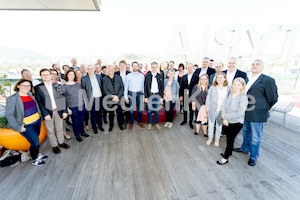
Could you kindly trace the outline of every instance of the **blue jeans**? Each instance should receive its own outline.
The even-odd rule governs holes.
[[[250,122],[246,120],[245,120],[243,128],[243,143],[241,149],[242,151],[246,153],[250,153],[250,159],[257,160],[259,156],[259,152],[261,143],[261,139],[263,128],[263,122]]]
[[[39,137],[41,124],[41,120],[39,120],[39,121],[33,124],[25,125],[26,131],[22,132],[21,131],[21,135],[25,137],[29,142],[31,146],[30,147],[30,154],[33,160],[34,160],[38,157],[39,149]]]
[[[160,105],[159,98],[155,97],[153,98],[149,98],[149,99],[148,103],[147,108],[148,124],[152,124],[152,112],[154,112],[154,124],[158,124],[159,112],[159,107]]]
[[[78,137],[79,137],[81,132],[81,134],[85,133],[84,126],[85,111],[86,112],[84,105],[80,109],[82,110],[79,110],[79,107],[70,107],[70,109],[72,112],[71,118],[73,123],[72,124],[73,131],[75,136]]]
[[[133,124],[134,122],[134,111],[137,110],[138,114],[138,120],[137,118],[138,123],[141,123],[142,121],[142,115],[143,107],[142,100],[143,94],[141,92],[133,93],[129,91],[128,94],[128,96],[131,96],[131,98],[129,98],[130,111],[130,124]]]

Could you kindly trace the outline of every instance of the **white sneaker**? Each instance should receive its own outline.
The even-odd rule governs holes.
[[[169,123],[168,128],[172,128],[173,124],[174,123]]]
[[[158,124],[155,125],[157,129],[161,129],[161,126]]]
[[[212,140],[210,137],[206,142],[206,145],[210,146],[209,145],[211,144]]]
[[[215,140],[214,145],[215,147],[219,147],[219,140]]]
[[[152,126],[152,124],[148,124],[148,129],[150,130]]]
[[[41,161],[46,161],[48,158],[48,156],[44,155],[41,153],[38,154],[38,159],[43,160]]]
[[[38,158],[37,159],[32,161],[32,164],[36,166],[42,166],[46,163],[44,161]]]
[[[169,127],[167,126],[171,123],[167,122],[164,124],[164,127]]]

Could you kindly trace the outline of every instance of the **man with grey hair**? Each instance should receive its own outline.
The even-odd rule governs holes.
[[[247,83],[248,107],[245,113],[245,119],[243,129],[243,143],[241,147],[233,150],[237,152],[242,152],[247,154],[250,153],[250,158],[247,165],[255,166],[259,156],[259,152],[260,148],[264,122],[266,122],[269,115],[269,111],[273,105],[277,102],[278,98],[277,86],[274,79],[264,74],[263,73],[264,65],[263,61],[257,59],[252,63],[251,68],[251,76],[249,76],[249,82]]]
[[[206,74],[210,77],[213,74],[215,73],[215,69],[214,69],[210,67],[209,68],[210,58],[206,57],[204,57],[202,61],[202,67],[197,69],[195,72],[197,75],[198,73],[199,78],[202,74]]]
[[[187,123],[187,110],[189,110],[189,125],[192,130],[194,128],[193,123],[193,116],[194,112],[192,109],[192,101],[188,102],[188,99],[192,94],[193,87],[198,84],[199,79],[199,75],[195,72],[194,73],[193,66],[195,66],[191,63],[190,62],[187,66],[187,74],[185,74],[182,78],[180,85],[180,92],[179,90],[180,101],[183,101],[184,109],[184,118],[183,123],[182,121],[180,125],[183,125]]]
[[[103,125],[102,120],[103,105],[102,100],[102,78],[99,74],[95,74],[95,69],[94,65],[90,64],[87,66],[88,73],[86,76],[82,77],[81,82],[82,89],[84,89],[86,93],[86,98],[87,96],[86,102],[88,102],[88,104],[90,112],[92,128],[93,128],[95,134],[98,134],[97,127],[97,123],[98,125],[99,130],[103,132],[104,130],[102,126]],[[92,104],[92,106],[90,109],[90,104]]]
[[[113,129],[114,123],[114,112],[116,109],[117,119],[117,120],[120,130],[124,130],[123,123],[123,116],[121,104],[121,100],[124,95],[124,87],[123,82],[121,76],[118,75],[114,73],[114,66],[112,65],[108,65],[107,67],[108,75],[103,78],[103,92],[105,96],[105,102],[109,109],[108,111],[109,115],[109,131],[110,133]]]
[[[145,97],[144,101],[147,105],[148,123],[148,129],[151,129],[152,125],[152,112],[154,112],[154,123],[157,129],[161,129],[161,127],[158,123],[159,119],[159,105],[163,103],[163,99],[164,83],[163,76],[159,73],[158,72],[158,63],[156,62],[152,62],[151,65],[151,73],[149,73],[145,76],[144,89],[144,97]]]
[[[236,57],[230,57],[228,61],[228,70],[225,70],[224,72],[226,75],[228,83],[228,86],[231,86],[234,79],[240,77],[244,79],[246,83],[248,82],[248,78],[246,73],[242,71],[237,69],[238,63],[238,58]]]
[[[71,60],[71,64],[70,69],[74,71],[75,71],[80,68],[77,66],[77,59],[76,58],[72,58]]]

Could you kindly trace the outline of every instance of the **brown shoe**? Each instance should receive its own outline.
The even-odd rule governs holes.
[[[129,130],[132,130],[133,128],[133,124],[130,124],[129,126]]]
[[[143,123],[138,123],[138,125],[142,128],[144,128],[145,127]]]
[[[61,152],[58,146],[52,148],[54,153],[56,154],[60,154]]]

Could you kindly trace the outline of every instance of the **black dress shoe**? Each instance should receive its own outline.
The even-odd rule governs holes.
[[[58,146],[52,148],[54,153],[56,154],[60,154],[61,152]]]
[[[198,133],[196,132],[194,132],[194,135],[198,135]]]
[[[81,137],[79,136],[77,136],[76,139],[78,142],[82,142],[83,141]]]
[[[106,120],[104,120],[104,124],[108,124],[108,121]]]
[[[222,160],[225,158],[221,159],[215,162],[220,165],[224,165],[224,164],[228,163],[228,159],[225,159],[225,161]]]
[[[251,158],[248,162],[248,165],[251,166],[255,166],[256,165],[256,161],[252,159]]]
[[[193,129],[194,129],[194,127],[192,123],[189,123],[190,128]]]
[[[119,126],[120,130],[124,130],[124,128],[121,124],[121,126]]]
[[[81,136],[86,137],[88,137],[91,136],[86,133],[82,133]]]
[[[65,143],[60,144],[58,145],[63,148],[68,149],[71,147]]]
[[[208,134],[204,134],[204,137],[208,137]]]
[[[182,125],[183,125],[187,123],[187,121],[184,121],[179,124]]]
[[[102,132],[104,132],[104,129],[101,127],[98,129]]]
[[[110,127],[109,130],[109,132],[112,132],[113,128],[114,127]]]
[[[245,152],[240,148],[233,148],[233,151],[238,152],[244,153],[247,154],[249,153]]]
[[[98,132],[96,128],[94,131],[94,134],[98,134]]]

